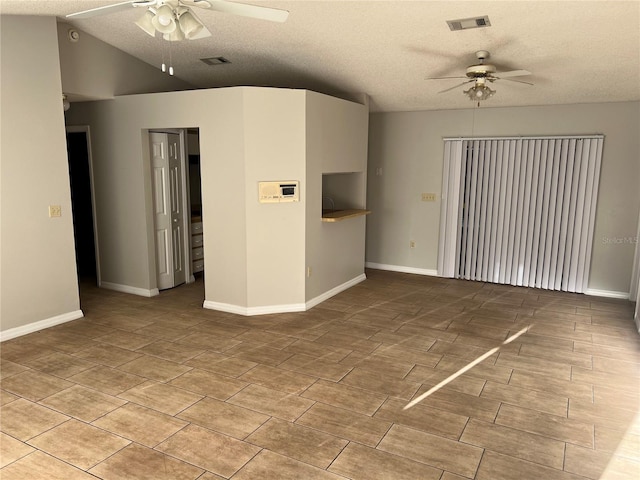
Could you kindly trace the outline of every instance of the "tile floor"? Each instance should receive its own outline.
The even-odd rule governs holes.
[[[305,313],[242,317],[202,309],[203,279],[147,299],[82,285],[81,296],[85,318],[5,342],[1,346],[0,477],[4,480],[105,479],[109,480],[320,479],[523,480],[640,479],[640,337],[634,327],[631,303],[580,295],[368,270],[368,280]],[[465,366],[468,370],[427,396],[423,395]],[[485,354],[486,359],[468,368]]]

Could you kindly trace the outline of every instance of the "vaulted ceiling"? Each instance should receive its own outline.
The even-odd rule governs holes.
[[[502,79],[492,84],[497,93],[482,105],[488,107],[629,101],[640,101],[640,1],[443,1],[297,0],[293,1],[249,0],[245,2],[287,10],[291,13],[285,23],[276,23],[202,9],[193,9],[212,33],[210,38],[170,43],[147,35],[133,23],[144,13],[139,7],[104,16],[71,20],[64,18],[67,14],[121,1],[115,0],[0,0],[0,13],[8,14],[53,16],[158,68],[170,49],[175,75],[198,88],[240,85],[258,85],[309,89],[330,94],[368,94],[372,111],[401,111],[469,108],[474,105],[462,92],[466,85],[444,93],[439,92],[460,83],[463,79],[427,80],[431,77],[464,75],[467,66],[476,63],[475,50],[488,50],[499,71],[525,69],[533,74],[520,79],[536,84],[531,86]],[[488,16],[492,26],[451,32],[446,21],[483,15]],[[208,67],[200,58],[223,56],[232,63]]]

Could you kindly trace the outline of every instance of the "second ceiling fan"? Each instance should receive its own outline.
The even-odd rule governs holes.
[[[170,41],[191,40],[208,37],[211,33],[190,8],[195,7],[276,22],[285,22],[289,12],[285,10],[271,8],[222,0],[131,0],[69,14],[66,18],[79,19],[110,14],[136,7],[146,8],[144,15],[135,23],[149,35],[156,37],[156,33],[160,33],[163,39]]]

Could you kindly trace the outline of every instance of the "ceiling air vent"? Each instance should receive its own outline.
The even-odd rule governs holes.
[[[226,59],[225,57],[219,56],[218,57],[214,57],[204,58],[200,59],[202,62],[210,66],[220,65],[225,64],[231,64],[230,60]]]
[[[447,21],[450,30],[454,31],[470,29],[474,28],[487,27],[491,26],[490,19],[486,16],[467,18],[463,19],[451,20]]]

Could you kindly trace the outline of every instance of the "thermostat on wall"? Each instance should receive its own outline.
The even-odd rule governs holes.
[[[272,181],[270,182],[258,182],[259,190],[259,203],[272,203],[295,202],[299,201],[299,181]]]

